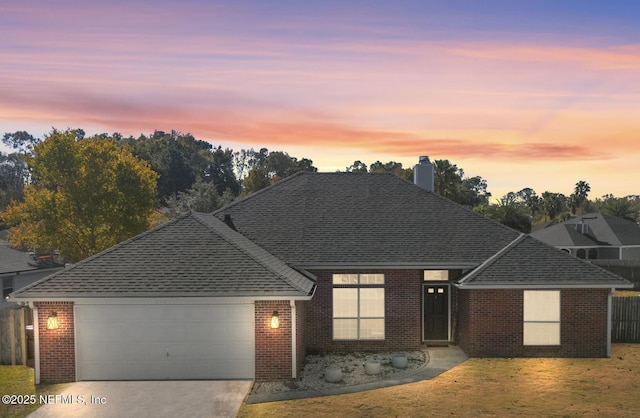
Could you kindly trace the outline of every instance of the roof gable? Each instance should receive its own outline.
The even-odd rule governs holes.
[[[457,286],[463,288],[530,287],[633,287],[630,282],[610,272],[524,234],[522,234],[499,252],[459,280]]]
[[[135,297],[186,296],[240,297],[245,296],[308,296],[311,292],[315,283],[312,279],[289,267],[283,262],[229,228],[222,222],[208,214],[189,213],[104,251],[69,268],[47,277],[14,293],[11,298],[28,299],[47,297]]]
[[[373,267],[379,265],[452,264],[461,263],[473,266],[481,263],[513,240],[519,233],[438,195],[425,191],[411,183],[389,174],[321,173],[303,173],[297,174],[219,210],[214,213],[220,220],[228,213],[239,232],[288,263],[306,268],[328,265],[348,265],[361,264]]]

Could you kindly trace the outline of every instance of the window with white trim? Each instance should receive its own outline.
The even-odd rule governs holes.
[[[449,271],[447,270],[424,270],[423,273],[423,280],[426,281],[447,281],[449,278]]]
[[[333,274],[333,340],[383,340],[385,336],[384,274]]]
[[[523,345],[560,345],[560,318],[561,314],[560,309],[560,290],[524,290],[523,333]]]

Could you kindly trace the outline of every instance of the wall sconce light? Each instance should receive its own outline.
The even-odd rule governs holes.
[[[280,327],[279,316],[277,311],[274,311],[271,318],[271,327],[272,329],[276,329]]]
[[[52,312],[48,318],[47,323],[47,329],[51,330],[58,329],[59,326],[57,314],[56,312]]]

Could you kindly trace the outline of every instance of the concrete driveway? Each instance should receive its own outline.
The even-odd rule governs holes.
[[[138,418],[149,417],[235,417],[251,385],[251,381],[111,381],[107,382],[79,382],[73,383],[59,395],[50,398],[47,403],[28,416],[32,418],[53,417],[134,417]]]

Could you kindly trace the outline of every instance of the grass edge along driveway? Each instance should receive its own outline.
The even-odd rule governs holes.
[[[318,416],[385,417],[402,416],[582,416],[640,416],[640,344],[613,344],[611,358],[592,359],[570,358],[473,358],[431,380],[352,394],[241,406],[238,417],[249,417]]]
[[[20,418],[25,417],[43,405],[37,402],[40,395],[47,396],[61,393],[68,384],[48,384],[34,385],[34,369],[24,366],[16,366],[0,365],[0,395],[9,395],[24,396],[35,395],[36,397],[36,403],[27,405],[13,405],[0,402],[0,417],[7,418]]]

